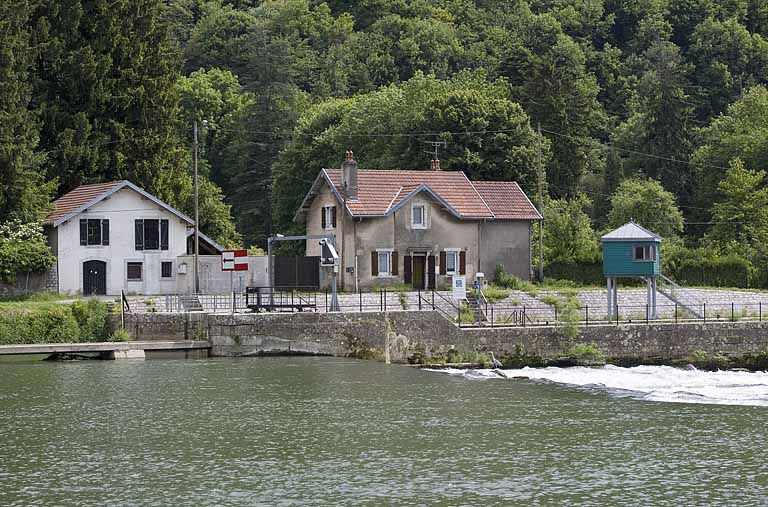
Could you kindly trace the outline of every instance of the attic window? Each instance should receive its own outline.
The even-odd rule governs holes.
[[[426,209],[424,205],[420,204],[414,204],[412,207],[412,220],[411,224],[413,229],[426,229]]]
[[[643,262],[654,262],[656,259],[656,245],[635,245],[633,250],[634,252],[634,261]]]

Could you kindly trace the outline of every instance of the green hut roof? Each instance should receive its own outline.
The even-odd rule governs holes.
[[[659,242],[663,239],[654,233],[633,222],[630,222],[620,227],[613,231],[606,234],[601,237],[601,241],[652,241]]]

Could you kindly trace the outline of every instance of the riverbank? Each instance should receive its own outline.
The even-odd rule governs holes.
[[[709,363],[742,367],[746,364],[762,365],[768,348],[768,323],[757,321],[675,323],[605,324],[578,327],[576,335],[569,330],[552,326],[459,328],[436,311],[401,311],[335,314],[316,313],[224,315],[218,314],[126,314],[126,330],[136,340],[206,340],[211,344],[210,356],[232,357],[289,354],[302,354],[368,358],[403,363],[413,362],[419,358],[448,360],[450,355],[470,356],[491,351],[501,358],[542,360],[549,364],[571,355],[575,346],[592,346],[608,361],[617,365],[693,363]],[[518,361],[517,365],[537,365]]]

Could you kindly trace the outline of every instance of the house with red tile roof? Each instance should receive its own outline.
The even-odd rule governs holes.
[[[531,245],[532,223],[543,218],[516,182],[492,181],[470,181],[462,171],[440,171],[438,161],[433,161],[431,171],[359,169],[350,151],[339,169],[321,169],[295,216],[295,221],[306,224],[307,235],[334,234],[340,259],[339,282],[342,289],[351,290],[402,283],[418,289],[451,287],[452,276],[463,275],[472,281],[479,271],[492,278],[497,263],[503,265],[506,271],[525,279],[531,278]],[[319,244],[308,240],[306,250],[308,256],[319,255]]]
[[[66,294],[103,295],[119,295],[122,289],[130,294],[165,294],[177,292],[178,277],[191,276],[192,267],[183,266],[179,259],[188,253],[190,233],[194,223],[192,219],[129,181],[117,181],[80,186],[54,201],[54,209],[44,222],[50,246],[57,258],[56,271],[58,291]],[[222,248],[202,234],[201,253],[219,254]]]

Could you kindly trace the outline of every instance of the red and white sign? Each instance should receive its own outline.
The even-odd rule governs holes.
[[[248,255],[247,250],[241,249],[243,250],[226,250],[222,252],[222,271],[248,271]]]

